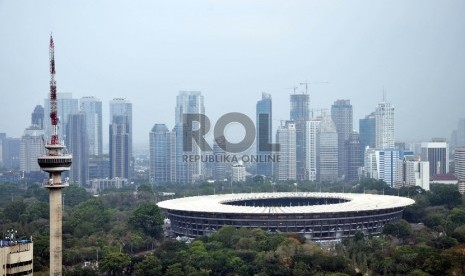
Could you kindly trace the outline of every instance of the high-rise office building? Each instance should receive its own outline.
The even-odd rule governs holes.
[[[374,112],[361,119],[359,119],[359,126],[360,146],[361,150],[362,162],[364,162],[365,154],[365,150],[367,147],[371,148],[375,148],[376,146],[376,121]]]
[[[110,129],[109,133],[110,145],[110,175],[112,179],[116,177],[130,179],[132,175],[133,164],[132,147],[132,103],[123,98],[114,98],[110,103]]]
[[[281,181],[286,180],[296,180],[297,175],[296,174],[296,126],[295,122],[291,121],[286,121],[284,125],[282,125],[278,128],[276,136],[276,140],[280,145],[280,161],[275,164],[276,168],[275,174],[276,179]]]
[[[58,115],[58,137],[65,137],[65,131],[68,118],[69,114],[76,114],[79,112],[78,103],[78,99],[72,98],[72,93],[57,93],[57,105],[58,111],[57,109]],[[51,120],[49,116],[45,116],[45,125],[44,123],[45,134],[48,138],[52,135]],[[46,99],[44,102],[44,108],[45,114],[50,114],[50,99]]]
[[[315,118],[307,121],[306,132],[306,144],[307,142],[306,151],[306,162],[307,170],[309,174],[307,179],[313,181],[317,180],[317,137],[318,137],[321,120],[321,118]]]
[[[455,174],[458,180],[461,181],[465,181],[465,147],[457,147],[455,150],[454,156],[455,170]]]
[[[345,170],[344,174],[347,181],[351,182],[359,180],[359,170],[363,165],[361,155],[361,151],[359,134],[354,130],[349,136],[349,137],[345,142],[345,152],[346,162],[344,166]]]
[[[322,181],[332,182],[338,180],[338,136],[335,125],[330,116],[324,115],[321,121],[317,138],[317,180]]]
[[[349,100],[336,100],[331,108],[331,117],[335,125],[338,136],[338,171],[339,177],[343,176],[348,162],[346,154],[345,143],[348,139],[353,130],[353,110]],[[345,175],[346,180],[347,179],[348,175]]]
[[[429,162],[420,160],[419,156],[408,155],[396,161],[398,162],[397,169],[397,175],[396,180],[395,187],[398,188],[406,186],[418,186],[425,190],[429,191],[429,183],[430,179],[429,174]]]
[[[89,156],[89,168],[88,166],[89,174],[89,180],[88,184],[89,186],[93,179],[106,179],[110,178],[110,162],[109,155],[106,154],[99,156]]]
[[[376,148],[381,149],[393,148],[395,143],[394,128],[394,106],[389,102],[384,101],[379,103],[375,111],[375,116],[376,124],[375,122],[376,134]]]
[[[385,181],[387,185],[391,187],[395,187],[395,183],[398,171],[398,161],[400,158],[400,151],[396,149],[379,149],[371,150],[366,153],[369,154],[374,154],[374,157],[370,156],[365,161],[366,166],[368,161],[374,161],[374,165],[375,169],[373,167],[370,173],[371,177],[377,179]],[[372,165],[371,163],[367,165]]]
[[[1,156],[2,164],[1,164],[4,169],[19,169],[20,165],[20,149],[21,139],[19,138],[13,138],[7,137],[5,136],[1,141]]]
[[[7,139],[6,138],[6,133],[0,133],[0,168],[3,167],[3,140]]]
[[[296,136],[296,174],[297,180],[304,180],[308,179],[309,172],[307,172],[306,159],[306,123],[310,118],[310,110],[309,106],[310,102],[309,94],[305,93],[301,94],[290,94],[290,120],[295,122]]]
[[[449,148],[448,144],[444,139],[435,139],[431,142],[427,142],[421,143],[421,160],[429,162],[430,169],[429,167],[430,176],[447,174],[449,171]]]
[[[460,118],[458,121],[457,125],[457,129],[455,130],[454,141],[455,139],[454,148],[457,147],[461,147],[465,146],[465,118]]]
[[[213,167],[213,178],[218,181],[223,181],[228,178],[229,174],[230,163],[219,161],[221,162],[214,162]],[[226,148],[226,141],[224,136],[217,138],[213,143],[213,155],[218,156],[223,156],[228,153],[222,148]]]
[[[127,115],[114,115],[111,122],[109,131],[110,145],[110,178],[121,178],[130,179],[130,164],[131,160],[130,149],[130,129]]]
[[[242,162],[240,162],[232,165],[231,170],[231,181],[234,182],[244,182],[246,179],[246,169]]]
[[[36,105],[32,114],[31,115],[31,124],[36,125],[41,129],[44,129],[44,108],[40,105]]]
[[[192,141],[192,147],[190,151],[186,151],[184,148],[184,125],[183,118],[184,114],[205,114],[204,99],[200,91],[180,91],[176,99],[175,118],[175,125],[174,130],[176,134],[176,181],[179,183],[190,184],[203,178],[204,163],[199,161],[195,162],[183,162],[183,155],[191,155],[200,156],[205,153],[201,151],[201,148],[197,145],[195,141]],[[199,123],[193,122],[193,129],[196,129],[199,125]],[[205,125],[203,121],[200,124]]]
[[[256,150],[257,156],[268,155],[272,154],[272,150],[260,150],[272,143],[272,99],[270,94],[264,93],[262,95],[262,99],[257,102],[256,107]],[[272,170],[273,166],[272,162],[258,162],[256,174],[259,175],[263,175],[271,178],[273,174]]]
[[[34,172],[38,172],[41,170],[37,161],[38,156],[44,153],[44,131],[37,126],[36,125],[32,125],[24,131],[20,144],[20,170],[26,173]]]
[[[79,102],[80,106],[80,112],[84,113],[86,118],[86,131],[88,139],[88,154],[101,156],[103,149],[102,123],[102,102],[98,99],[94,97],[82,97]]]
[[[67,121],[66,130],[65,142],[67,146],[68,152],[72,154],[73,160],[69,174],[70,181],[77,184],[82,187],[86,185],[88,180],[89,155],[88,150],[88,143],[86,129],[86,117],[84,113],[80,113],[78,114],[70,114]]]
[[[149,175],[151,184],[162,184],[176,182],[175,144],[176,146],[175,133],[169,130],[165,124],[155,124],[152,129],[149,135],[150,147],[150,168]]]

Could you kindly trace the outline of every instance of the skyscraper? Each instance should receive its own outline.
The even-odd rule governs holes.
[[[88,154],[101,156],[103,148],[102,123],[102,103],[99,99],[92,97],[84,97],[80,99],[80,111],[85,114],[86,124],[86,130],[88,141]]]
[[[379,103],[376,109],[375,114],[376,126],[375,124],[376,132],[376,148],[381,149],[393,148],[395,143],[394,132],[394,106],[388,102],[384,101]]]
[[[447,142],[443,139],[433,139],[433,142],[427,142],[421,143],[421,160],[425,161],[429,161],[429,167],[430,176],[438,175],[443,174],[447,174],[449,171],[449,147]]]
[[[353,130],[353,110],[349,100],[336,100],[331,108],[331,117],[335,125],[338,136],[338,171],[339,177],[343,176],[348,162],[346,154],[345,143],[349,137]],[[347,179],[348,175],[345,175],[346,180]]]
[[[262,95],[262,99],[257,102],[256,107],[256,133],[257,137],[256,142],[256,150],[257,156],[265,155],[264,156],[272,154],[272,151],[262,151],[261,148],[264,148],[266,144],[271,144],[272,140],[272,99],[270,94],[264,93]],[[256,175],[263,175],[271,178],[273,174],[272,170],[273,166],[272,162],[258,162]]]
[[[330,116],[324,115],[320,124],[319,132],[317,138],[317,180],[321,181],[325,181],[332,182],[338,180],[338,136],[335,125]]]
[[[14,138],[6,137],[2,139],[1,143],[2,165],[4,169],[19,169],[20,165],[20,150],[21,138]]]
[[[88,148],[88,144],[86,128],[86,117],[84,113],[77,114],[73,114],[69,115],[67,122],[66,129],[66,140],[65,142],[68,147],[68,151],[73,155],[73,162],[71,166],[71,170],[69,172],[69,176],[72,183],[76,183],[82,187],[86,185],[88,178],[89,157]]]
[[[165,124],[155,124],[152,129],[149,135],[150,145],[150,168],[149,175],[151,184],[162,184],[176,181],[175,147],[176,143],[175,137],[175,133],[169,130]]]
[[[345,142],[346,162],[344,166],[345,170],[344,174],[347,181],[351,182],[359,180],[359,168],[363,165],[361,157],[361,152],[359,134],[355,131],[353,131]]]
[[[44,131],[36,125],[32,125],[24,131],[20,144],[20,170],[27,173],[40,171],[39,165],[36,158],[44,153]]]
[[[308,175],[306,163],[306,123],[310,118],[310,112],[309,105],[310,101],[309,94],[305,93],[301,94],[290,94],[290,120],[295,122],[296,136],[296,180],[303,180],[308,179]]]
[[[418,156],[408,155],[398,160],[397,170],[396,189],[405,186],[418,186],[425,190],[429,191],[429,183],[430,179],[429,174],[429,161],[422,161]]]
[[[110,145],[110,174],[111,178],[117,177],[130,179],[132,175],[132,130],[132,103],[123,98],[114,98],[110,103],[110,129],[109,133]]]
[[[110,145],[110,178],[121,178],[130,179],[130,164],[131,160],[130,149],[130,129],[127,115],[114,115],[111,122],[109,131]]]
[[[465,118],[460,118],[458,121],[456,135],[456,145],[457,147],[461,147],[465,146]]]
[[[184,128],[183,115],[188,113],[193,114],[205,114],[204,99],[200,91],[180,91],[177,97],[177,101],[175,111],[175,126],[174,130],[176,134],[176,181],[185,184],[190,184],[197,180],[200,180],[203,176],[204,164],[199,161],[195,162],[183,162],[183,155],[195,155],[199,156],[204,154],[198,145],[193,141],[191,151],[184,151]],[[194,129],[200,125],[194,122],[193,127]]]
[[[37,125],[40,129],[44,129],[44,108],[40,105],[36,105],[32,114],[31,115],[31,122],[33,125]]]
[[[286,121],[284,125],[282,125],[278,128],[276,136],[276,140],[280,145],[280,161],[274,165],[277,167],[275,172],[276,176],[275,175],[276,179],[281,181],[286,180],[296,180],[296,127],[295,122],[291,121]]]
[[[321,120],[321,118],[318,118],[307,121],[306,132],[306,144],[307,142],[306,151],[306,161],[307,171],[309,172],[308,179],[309,180],[313,181],[317,180],[317,137],[318,137]]]
[[[365,173],[367,177],[382,180],[386,182],[390,187],[394,187],[396,182],[398,170],[399,161],[400,157],[400,151],[396,149],[374,149],[370,148],[370,149],[366,151],[365,164]]]
[[[455,169],[455,174],[459,181],[465,181],[465,147],[457,147],[455,151],[454,157]]]
[[[228,172],[231,164],[226,162],[214,162],[213,167],[213,178],[218,181],[223,181],[228,178],[229,174]],[[225,138],[223,135],[222,137],[218,137],[213,143],[213,155],[217,156],[221,156],[227,154],[224,148],[226,148]]]
[[[63,138],[65,135],[65,131],[68,118],[69,114],[76,114],[79,112],[78,103],[78,99],[72,98],[72,93],[56,93],[57,100],[58,130],[58,136]],[[45,124],[44,126],[45,130],[45,134],[48,138],[52,135],[51,122],[50,117],[46,116]],[[50,114],[50,99],[45,99],[44,109],[46,114]]]
[[[374,112],[361,119],[359,119],[359,127],[360,145],[361,151],[362,163],[364,162],[365,154],[365,150],[367,146],[371,148],[375,148],[376,146],[376,121]]]

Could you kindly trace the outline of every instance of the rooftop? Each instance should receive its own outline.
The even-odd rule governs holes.
[[[261,193],[231,194],[211,195],[180,198],[159,202],[158,206],[163,209],[183,211],[200,212],[235,213],[249,213],[258,214],[262,213],[287,214],[312,213],[352,212],[378,210],[405,207],[416,202],[410,198],[382,195],[341,193],[317,193],[295,192],[293,193]],[[259,206],[245,206],[231,205],[231,202],[242,201],[260,200],[261,203],[265,199],[281,199],[292,198],[301,198],[300,202],[304,202],[305,198],[312,199],[331,199],[330,202],[340,199],[341,203],[333,203],[316,205],[312,204],[296,206],[289,205],[281,206],[266,204]],[[289,200],[290,204],[293,201],[295,200]]]

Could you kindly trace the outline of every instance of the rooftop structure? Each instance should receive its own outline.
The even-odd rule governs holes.
[[[302,233],[305,237],[317,240],[326,240],[352,236],[358,231],[362,231],[366,234],[379,234],[386,223],[400,219],[404,208],[414,203],[412,199],[393,196],[362,194],[336,193],[251,193],[249,194],[226,194],[179,198],[160,202],[158,206],[166,211],[171,223],[171,230],[174,235],[197,236],[207,235],[219,229],[224,225],[231,225],[237,227],[260,228],[270,232],[283,232]]]
[[[4,239],[0,239],[0,275],[33,275],[33,246],[32,239],[27,239],[19,240],[15,238],[16,231],[12,230],[8,230],[5,235]]]

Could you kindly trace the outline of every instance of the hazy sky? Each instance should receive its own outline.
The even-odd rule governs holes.
[[[0,131],[11,137],[20,137],[30,122],[30,116],[36,104],[42,104],[49,92],[48,46],[50,32],[54,35],[58,92],[72,92],[74,97],[95,96],[104,102],[104,134],[108,132],[108,102],[115,97],[125,97],[133,103],[134,141],[139,145],[148,145],[148,134],[154,123],[164,123],[173,128],[176,96],[180,90],[199,90],[205,97],[206,114],[214,120],[226,112],[243,112],[255,119],[255,105],[262,92],[273,94],[274,126],[289,116],[289,96],[294,86],[306,81],[316,83],[308,85],[312,109],[329,108],[336,99],[350,99],[354,109],[354,128],[358,130],[358,119],[373,111],[382,97],[383,86],[388,98],[395,106],[396,141],[427,141],[434,137],[449,137],[459,117],[465,117],[465,1],[386,0],[334,1],[330,0],[308,1],[237,0],[193,1],[12,1],[0,1]]]

